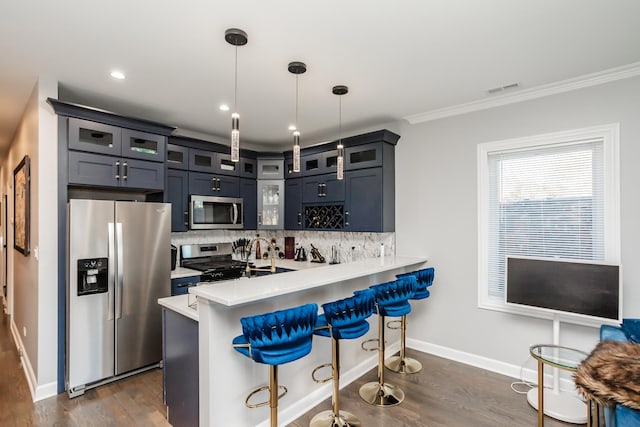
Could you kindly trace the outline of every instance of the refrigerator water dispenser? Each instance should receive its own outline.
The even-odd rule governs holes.
[[[77,263],[77,295],[79,296],[95,294],[108,292],[108,258],[94,258],[90,259],[80,259]]]

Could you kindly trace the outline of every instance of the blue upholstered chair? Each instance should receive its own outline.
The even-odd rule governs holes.
[[[376,311],[378,315],[378,339],[365,341],[362,345],[364,350],[377,350],[379,355],[378,370],[378,381],[364,384],[359,391],[360,395],[367,403],[378,406],[392,406],[401,403],[404,399],[404,393],[400,388],[384,382],[385,340],[385,325],[384,320],[386,316],[399,317],[408,314],[411,310],[411,306],[408,301],[414,294],[414,288],[415,280],[407,279],[397,279],[397,280],[370,287],[374,291]],[[377,341],[377,347],[372,349],[366,348],[365,344],[370,341]]]
[[[604,411],[605,417],[605,425],[608,427],[625,427],[640,426],[640,411],[618,404],[605,407]],[[602,325],[600,329],[600,337],[601,341],[608,340],[620,341],[624,342],[629,340],[627,336],[621,327],[605,325]]]
[[[401,330],[400,349],[399,355],[388,358],[385,362],[385,366],[390,370],[394,372],[406,374],[417,373],[422,369],[422,364],[417,360],[412,358],[406,357],[406,334],[407,316],[403,315],[399,321],[392,321],[387,324],[388,327]],[[433,284],[434,274],[434,268],[430,268],[432,267],[412,272],[401,274],[396,277],[399,279],[406,279],[415,281],[414,286],[414,296],[409,300],[420,300],[428,298],[430,295],[428,288]],[[399,327],[391,326],[395,323],[400,323]]]
[[[336,426],[347,427],[361,426],[360,422],[356,416],[348,412],[340,410],[339,395],[340,357],[339,348],[340,340],[347,339],[355,339],[361,337],[369,331],[369,324],[367,320],[374,312],[375,296],[373,290],[364,290],[351,297],[322,305],[323,313],[318,318],[315,333],[316,335],[331,338],[332,346],[332,363],[321,365],[313,371],[312,376],[315,381],[322,383],[333,379],[332,409],[321,412],[314,416],[310,423],[310,427],[332,427]],[[315,377],[317,371],[326,367],[332,367],[332,373],[330,377],[320,380]]]
[[[272,427],[277,427],[277,409],[278,399],[287,393],[287,388],[278,385],[277,369],[279,365],[291,362],[306,356],[311,350],[313,334],[317,319],[318,307],[315,303],[287,309],[240,319],[243,334],[233,339],[233,346],[237,351],[256,362],[269,365],[269,386],[259,388],[251,392],[245,400],[245,406],[253,408],[270,405],[270,422]],[[269,390],[269,401],[253,404],[249,402],[253,395],[264,390]],[[278,395],[279,388],[283,390],[282,394]]]

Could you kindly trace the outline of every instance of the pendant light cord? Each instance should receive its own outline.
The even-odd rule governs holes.
[[[339,98],[339,145],[342,145],[341,136],[341,129],[342,111],[342,95],[340,95]]]
[[[238,59],[237,51],[238,47],[236,44],[235,49],[235,60],[234,81],[234,112],[237,112],[237,86],[238,88],[237,79],[238,81],[237,74],[237,57]]]
[[[298,130],[298,74],[296,74],[296,95],[295,114],[295,124],[294,122],[297,132]]]

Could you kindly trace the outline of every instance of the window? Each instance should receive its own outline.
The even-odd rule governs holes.
[[[478,305],[483,308],[517,312],[527,310],[507,306],[504,302],[506,256],[529,256],[601,261],[619,263],[619,188],[618,165],[618,124],[503,141],[478,144],[478,203],[479,233],[478,268],[479,274]]]

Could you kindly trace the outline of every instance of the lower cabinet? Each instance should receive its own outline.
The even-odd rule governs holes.
[[[69,184],[125,188],[149,190],[164,190],[165,168],[164,163],[108,156],[106,155],[69,151]]]
[[[199,425],[199,369],[198,322],[168,309],[163,309],[163,381],[165,402],[167,406],[167,420],[173,427],[190,427]]]
[[[189,201],[188,172],[184,170],[167,169],[167,200],[172,206],[171,232],[181,232],[188,231],[189,225]]]
[[[197,276],[191,276],[171,279],[171,296],[186,294],[188,293],[188,288],[196,285],[200,280],[200,276],[196,275]]]

